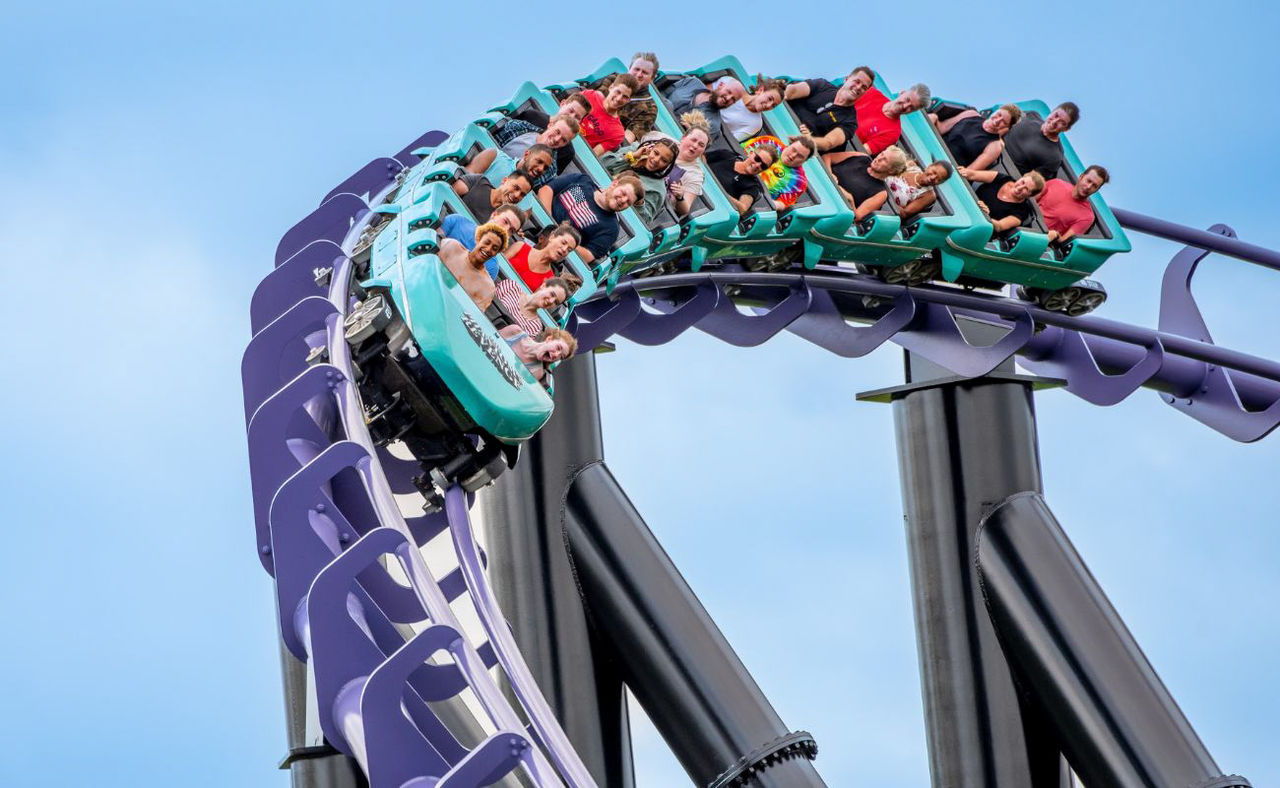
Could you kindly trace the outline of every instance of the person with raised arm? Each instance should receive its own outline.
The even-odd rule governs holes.
[[[784,96],[799,122],[801,131],[812,136],[820,152],[838,150],[854,139],[858,124],[856,105],[857,98],[870,87],[869,69],[860,67],[849,74],[839,87],[828,80],[820,78],[809,79],[791,83],[786,86]]]
[[[1044,188],[1036,198],[1044,219],[1051,243],[1063,244],[1089,231],[1096,219],[1090,201],[1091,196],[1111,179],[1106,168],[1095,164],[1085,169],[1075,185],[1056,177],[1045,182]]]
[[[451,238],[444,239],[440,246],[437,256],[481,311],[486,310],[492,302],[495,290],[493,278],[486,272],[485,263],[507,246],[508,236],[505,230],[496,224],[488,223],[479,226],[476,231],[476,241],[474,249],[469,250],[461,243]]]
[[[1021,119],[1021,109],[1012,104],[1005,104],[993,112],[985,119],[975,110],[965,110],[950,118],[938,123],[938,129],[957,164],[970,170],[987,170],[1000,158],[1004,148],[1003,139],[1011,127]]]
[[[556,222],[569,222],[581,235],[581,245],[578,249],[579,256],[586,264],[608,255],[619,232],[618,213],[644,201],[644,186],[633,173],[621,173],[605,188],[598,188],[590,176],[583,174],[567,174],[559,176],[537,193],[539,201]]]
[[[998,234],[1011,231],[1025,224],[1030,220],[1034,213],[1032,199],[1044,189],[1045,182],[1038,172],[1032,171],[1016,179],[1004,173],[988,170],[976,171],[961,167],[957,173],[965,179],[978,184],[975,188],[979,206],[988,217]]]
[[[1018,170],[1023,173],[1034,170],[1040,173],[1046,180],[1056,178],[1064,164],[1064,154],[1059,135],[1073,127],[1079,118],[1080,110],[1074,102],[1064,102],[1054,109],[1047,117],[1040,121],[1028,116],[1016,123],[1005,137],[1005,152]]]

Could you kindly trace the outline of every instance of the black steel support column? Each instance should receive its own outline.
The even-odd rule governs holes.
[[[763,788],[799,788],[825,786],[809,759],[815,752],[807,734],[792,735],[606,467],[601,463],[586,467],[575,479],[568,497],[566,523],[573,560],[593,624],[612,645],[627,683],[696,785],[738,785],[733,775],[755,774],[746,784]]]
[[[603,454],[598,413],[594,360],[590,353],[558,366],[555,373],[556,409],[551,421],[523,447],[520,461],[491,487],[481,492],[478,499],[487,536],[490,581],[530,669],[585,764],[601,786],[629,788],[635,785],[624,687],[615,665],[588,629],[582,602],[565,546],[563,506],[575,469],[600,460]]]
[[[1038,711],[1024,707],[982,601],[974,563],[977,527],[989,510],[1014,492],[1042,490],[1031,379],[1014,375],[1011,363],[984,379],[962,379],[918,356],[906,352],[906,385],[878,395],[893,398],[932,782],[936,788],[1058,788],[1062,783],[1061,756]]]
[[[356,761],[327,745],[318,732],[314,734],[315,742],[309,742],[307,727],[307,666],[293,655],[280,640],[279,646],[285,702],[287,735],[289,752],[279,767],[289,769],[292,788],[368,788],[368,783]]]
[[[1009,497],[986,516],[978,534],[976,558],[987,606],[1015,675],[1043,710],[1065,752],[1086,786],[1153,786],[1160,788],[1249,786],[1245,778],[1223,775],[1039,494],[1028,492]]]

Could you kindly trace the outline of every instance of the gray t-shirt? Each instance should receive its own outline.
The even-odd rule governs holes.
[[[489,220],[494,210],[491,204],[491,194],[494,188],[483,174],[468,173],[457,179],[468,187],[467,193],[460,198],[470,211],[478,224],[483,224]]]

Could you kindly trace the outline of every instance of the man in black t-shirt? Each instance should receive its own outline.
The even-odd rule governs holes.
[[[840,149],[854,139],[857,127],[856,100],[867,90],[868,84],[865,80],[848,78],[838,87],[826,79],[817,78],[791,83],[786,87],[785,98],[800,122],[802,132],[812,134],[820,152]]]
[[[1027,173],[1016,180],[1004,173],[989,170],[975,171],[962,167],[957,171],[960,176],[975,183],[974,189],[979,201],[979,205],[987,215],[997,233],[1004,233],[1027,223],[1035,213],[1032,198],[1044,188],[1044,179],[1036,172]]]
[[[471,213],[476,222],[482,224],[488,221],[493,212],[500,204],[518,204],[532,189],[532,177],[518,169],[504,177],[498,187],[493,187],[485,175],[470,173],[464,174],[453,182],[453,189],[460,197]]]
[[[730,198],[741,215],[746,213],[755,201],[763,195],[762,183],[758,175],[774,163],[775,155],[772,148],[762,145],[756,147],[749,156],[725,149],[708,152],[705,157],[707,164],[713,175]]]
[[[1057,177],[1064,162],[1064,152],[1058,136],[1072,127],[1079,117],[1079,108],[1072,102],[1064,102],[1052,111],[1047,118],[1041,120],[1038,115],[1027,115],[1012,128],[1005,137],[1005,152],[1020,172],[1038,171],[1046,180]]]

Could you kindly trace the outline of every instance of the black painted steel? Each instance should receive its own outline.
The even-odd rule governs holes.
[[[598,416],[594,359],[588,354],[558,366],[555,373],[557,407],[550,422],[524,446],[518,464],[477,497],[487,533],[490,582],[529,667],[575,748],[600,786],[633,787],[634,779],[626,701],[621,679],[606,647],[602,647],[588,630],[585,614],[566,550],[563,528],[563,502],[575,468],[601,459],[603,453]]]
[[[1061,758],[1039,715],[1023,707],[983,604],[972,559],[978,525],[990,507],[1017,491],[1042,489],[1031,382],[985,378],[939,383],[949,372],[907,352],[907,381],[920,387],[897,392],[894,407],[932,783],[936,788],[1053,787],[1061,785]]]
[[[1043,710],[1074,770],[1090,788],[1113,786],[1151,786],[1155,788],[1183,788],[1187,786],[1249,786],[1244,778],[1223,775],[1037,491],[1013,495],[992,508],[979,528],[976,554],[980,581],[988,611],[1017,678]]]
[[[310,746],[307,739],[307,666],[293,655],[281,640],[279,646],[281,658],[282,679],[285,701],[288,753],[281,763],[280,768],[289,770],[291,786],[295,788],[367,788],[368,782],[355,760],[322,743],[317,746]]]
[[[593,624],[612,643],[625,680],[696,785],[711,785],[743,757],[790,733],[603,462],[581,469],[570,490],[565,520],[574,563]],[[808,759],[798,752],[753,776],[750,786],[800,788],[825,785]]]

